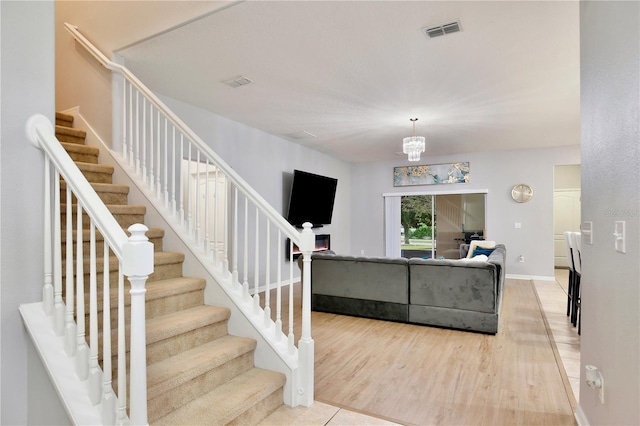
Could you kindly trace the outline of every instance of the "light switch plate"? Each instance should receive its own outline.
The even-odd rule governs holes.
[[[593,243],[593,236],[592,238],[593,230],[593,222],[589,221],[585,221],[582,225],[581,230],[581,241],[585,244],[587,244],[592,245]]]
[[[615,221],[614,225],[614,229],[615,247],[616,251],[622,253],[626,253],[625,242],[625,221]]]

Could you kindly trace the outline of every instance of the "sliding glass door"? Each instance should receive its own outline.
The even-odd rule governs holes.
[[[485,226],[485,193],[471,193],[469,194],[442,194],[408,195],[400,196],[400,256],[410,258],[414,257],[427,258],[443,258],[452,259],[459,258],[460,245],[474,239],[483,239],[486,233]]]

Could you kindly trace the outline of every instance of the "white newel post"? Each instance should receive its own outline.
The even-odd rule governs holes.
[[[301,234],[300,249],[303,255],[302,294],[302,326],[301,337],[298,343],[298,348],[299,364],[297,397],[299,404],[308,407],[312,405],[314,398],[314,342],[311,335],[311,255],[315,246],[315,236],[311,229],[313,224],[307,222],[303,224],[303,230]]]
[[[153,244],[149,242],[145,234],[149,229],[141,224],[135,224],[128,228],[131,234],[123,250],[123,273],[129,280],[131,284],[131,321],[130,344],[130,421],[132,425],[147,425],[147,385],[146,374],[145,295],[146,291],[145,284],[148,277],[153,271],[154,264]]]

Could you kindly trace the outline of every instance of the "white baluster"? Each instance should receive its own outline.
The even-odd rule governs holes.
[[[96,254],[95,226],[92,220],[90,226],[90,297],[90,346],[89,369],[89,399],[95,405],[101,401],[102,375],[98,361],[98,320],[97,297],[97,285]],[[108,269],[108,263],[102,267]]]
[[[57,169],[54,175],[54,228],[53,232],[54,236],[54,244],[53,248],[54,252],[53,260],[54,282],[54,324],[56,336],[62,336],[64,332],[65,318],[65,309],[62,297],[62,264],[61,241],[61,218],[60,195],[60,175]]]
[[[147,183],[147,173],[146,160],[147,144],[146,131],[147,123],[146,119],[147,101],[146,97],[143,97],[143,107],[142,130],[142,179],[143,183]]]
[[[214,227],[213,231],[214,251],[214,263],[218,266],[221,260],[219,245],[219,239],[220,237],[217,232],[218,228],[219,214],[218,216],[219,208],[219,201],[220,197],[219,190],[219,179],[218,168],[216,165],[214,175],[215,173],[215,181],[214,192],[215,190],[214,198]]]
[[[200,181],[201,177],[200,170],[200,151],[198,150],[196,154],[196,170],[195,174],[196,178],[195,187],[195,232],[193,236],[195,239],[197,245],[200,246],[201,244],[201,222],[200,205],[201,201],[200,196],[200,188],[201,186]]]
[[[148,277],[153,271],[153,245],[144,234],[149,229],[141,224],[135,224],[128,228],[131,234],[123,250],[123,271],[131,283],[131,301],[130,368],[130,394],[131,402],[130,417],[132,425],[147,425],[147,395],[146,362],[145,308],[145,284]]]
[[[270,221],[267,217],[266,224],[266,248],[265,271],[265,297],[264,318],[264,322],[263,324],[265,328],[270,328],[271,318],[270,295],[270,253],[271,249],[270,245]]]
[[[161,198],[162,191],[160,183],[161,167],[160,157],[161,147],[161,131],[160,120],[161,122],[160,114],[159,110],[156,122],[157,145],[156,148],[156,183],[155,187],[156,191],[156,198],[160,200]]]
[[[188,148],[187,176],[187,189],[186,193],[187,203],[187,228],[189,235],[192,235],[193,229],[192,216],[192,212],[193,206],[192,208],[191,193],[191,183],[192,179],[191,172],[191,158],[192,160],[191,154],[192,148],[191,141],[189,141]]]
[[[140,130],[141,125],[140,118],[140,94],[138,90],[136,90],[136,102],[135,106],[136,110],[136,118],[135,122],[136,126],[135,139],[136,139],[135,158],[135,172],[137,176],[140,176],[141,169],[140,168],[140,136],[141,128]]]
[[[129,121],[128,125],[129,133],[129,166],[132,167],[134,166],[133,143],[134,145],[133,138],[133,129],[134,125],[133,118],[133,87],[134,86],[130,85],[129,96]]]
[[[288,338],[288,343],[289,353],[292,354],[295,352],[294,331],[294,325],[293,321],[294,317],[294,310],[295,306],[293,300],[294,294],[293,269],[294,259],[293,250],[294,244],[292,238],[289,241],[289,292],[288,315],[288,323],[289,327]]]
[[[73,244],[72,205],[71,188],[67,184],[66,191],[66,256],[66,298],[65,321],[65,351],[68,356],[74,356],[76,347],[76,326],[74,320],[74,307],[75,303],[74,296],[73,255]]]
[[[80,380],[84,381],[88,378],[89,358],[88,349],[85,340],[86,336],[85,323],[85,302],[84,279],[84,259],[83,242],[82,205],[78,200],[77,222],[76,229],[77,238],[76,245],[76,267],[77,307],[77,337],[76,342],[77,346],[76,353],[76,372]]]
[[[122,270],[122,264],[120,261],[118,272],[118,355],[117,359],[118,365],[118,388],[117,393],[118,397],[117,424],[120,425],[128,424],[127,409],[127,378],[126,349],[127,347],[125,329],[125,309],[124,282],[124,276]]]
[[[282,300],[281,291],[282,281],[281,283],[282,275],[281,267],[282,261],[282,232],[278,229],[277,252],[277,266],[276,289],[276,317],[274,335],[275,340],[278,342],[281,340],[282,332],[282,323],[281,314]]]
[[[239,282],[238,267],[238,222],[239,218],[238,209],[238,191],[237,187],[234,187],[234,206],[233,210],[234,214],[233,223],[233,243],[232,276],[232,282],[234,286]],[[215,182],[216,194],[217,192],[218,182],[217,173],[218,167],[216,167],[216,178]],[[215,207],[214,220],[216,220],[217,216],[217,193],[216,196],[216,203]],[[214,223],[214,241],[216,241],[216,237],[215,234],[217,226]]]
[[[205,163],[205,195],[204,200],[205,204],[204,223],[205,230],[204,234],[204,250],[208,258],[211,252],[210,247],[210,238],[209,231],[210,213],[209,209],[210,201],[210,195],[209,188],[210,174],[209,167],[210,165],[208,157]]]
[[[166,117],[164,120],[164,153],[163,159],[164,157],[163,178],[163,186],[164,190],[163,194],[164,204],[165,209],[168,209],[169,205],[168,182],[168,121]]]
[[[179,215],[181,228],[185,226],[185,221],[184,202],[185,198],[184,189],[183,179],[184,171],[183,169],[184,165],[184,135],[181,134],[180,143],[180,155],[178,160],[179,162],[179,171],[178,175],[179,181],[179,185],[178,185],[180,192],[182,195],[180,198],[180,210]]]
[[[115,424],[116,412],[116,399],[112,389],[112,359],[111,340],[110,293],[109,268],[105,266],[109,264],[109,247],[106,241],[104,243],[104,253],[103,258],[104,262],[103,275],[103,382],[101,412],[101,417],[103,424],[108,425]]]
[[[243,274],[244,278],[243,283],[243,294],[246,300],[250,298],[248,278],[248,265],[249,257],[248,234],[249,212],[248,203],[248,199],[245,194],[244,211],[244,215],[245,219],[244,224],[244,238],[243,253],[244,251],[243,260]]]
[[[224,222],[223,220],[224,231],[222,236],[223,242],[223,269],[227,274],[229,271],[228,246],[228,233],[225,231],[229,228],[228,219],[228,196],[227,192],[228,188],[228,182],[226,176],[224,176],[223,195],[223,204],[224,208],[223,213]]]
[[[52,223],[53,219],[51,211],[51,175],[50,162],[49,158],[45,156],[44,168],[44,221],[43,225],[44,233],[44,270],[43,301],[43,308],[46,315],[51,316],[54,311],[54,296],[53,277],[52,254]]]
[[[172,156],[172,176],[171,183],[172,181],[171,198],[171,204],[170,202],[171,208],[172,216],[175,217],[177,216],[176,193],[176,161],[179,161],[176,157],[176,143],[175,126],[173,126],[172,137],[172,148],[171,152]]]
[[[149,141],[149,188],[152,194],[154,191],[154,153],[155,155],[154,146],[154,109],[153,104],[150,107],[150,117],[149,130],[150,134]]]
[[[255,235],[255,244],[254,267],[254,311],[258,314],[260,307],[259,282],[259,211],[256,205],[256,212]]]
[[[122,129],[121,127],[122,133],[122,156],[125,161],[127,160],[127,127],[128,125],[126,117],[127,117],[127,104],[126,99],[127,99],[126,95],[127,91],[128,80],[125,77],[123,84],[122,107]]]

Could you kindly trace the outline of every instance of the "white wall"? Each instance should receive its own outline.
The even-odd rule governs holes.
[[[332,224],[313,230],[318,234],[331,234],[331,249],[340,252],[350,252],[351,203],[352,189],[349,164],[313,150],[215,114],[171,98],[159,95],[163,101],[270,204],[286,217],[292,175],[294,168],[338,179]]]
[[[81,47],[77,47],[75,43],[64,27],[64,23],[69,23],[78,27],[81,33],[111,60],[113,51],[150,36],[156,34],[205,14],[212,13],[229,5],[231,1],[109,1],[94,0],[90,1],[55,1],[56,76],[56,110],[60,111],[80,106],[82,115],[91,123],[105,141],[111,141],[111,73],[102,67]]]
[[[605,387],[605,404],[600,404],[596,391],[589,389],[583,381],[580,390],[579,412],[588,423],[594,425],[640,425],[640,221],[640,145],[639,140],[640,94],[640,2],[581,2],[581,95],[582,153],[582,221],[593,221],[593,245],[582,243],[582,308],[581,365],[590,364],[597,366],[603,372]],[[614,221],[626,221],[626,254],[614,251]]]
[[[351,242],[352,254],[359,254],[363,249],[366,255],[384,256],[384,225],[383,193],[402,192],[436,191],[488,189],[486,226],[488,239],[506,244],[507,250],[506,274],[542,277],[553,277],[553,182],[554,166],[558,164],[580,163],[579,146],[559,148],[473,153],[463,155],[431,157],[423,156],[418,164],[435,164],[465,161],[470,162],[470,183],[454,184],[393,187],[393,167],[410,164],[404,159],[392,162],[365,163],[352,165],[352,211]],[[511,188],[518,183],[527,183],[534,188],[534,197],[527,203],[517,203],[511,199]],[[517,260],[520,255],[524,256],[525,262],[520,264]],[[516,222],[522,223],[520,230],[513,227]]]
[[[24,128],[27,120],[32,114],[41,113],[54,120],[54,2],[1,1],[0,6],[1,98],[0,195],[0,240],[1,266],[0,270],[1,310],[0,332],[1,340],[1,423],[6,425],[36,423],[40,419],[30,417],[29,411],[48,407],[47,421],[51,424],[68,422],[48,383],[48,377],[38,365],[39,360],[34,356],[18,310],[19,304],[41,301],[43,277],[42,233],[43,229],[42,153],[27,141]]]

